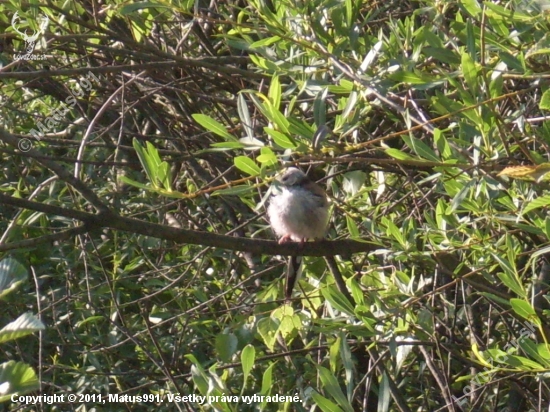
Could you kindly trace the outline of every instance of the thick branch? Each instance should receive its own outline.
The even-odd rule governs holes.
[[[197,59],[175,58],[174,61],[164,61],[126,65],[95,67],[91,68],[87,67],[53,70],[30,71],[26,72],[19,71],[3,72],[0,71],[0,79],[26,79],[47,78],[59,76],[66,76],[85,75],[92,71],[95,74],[109,74],[130,71],[149,69],[164,69],[180,67],[199,67],[217,72],[229,74],[238,74],[249,78],[262,79],[266,77],[260,74],[230,66],[223,65],[224,58],[207,58]],[[237,60],[232,57],[231,62]]]
[[[125,217],[117,215],[110,211],[94,214],[35,202],[0,194],[0,203],[17,207],[65,217],[82,221],[90,231],[100,230],[105,228],[124,231],[176,242],[182,244],[193,244],[230,250],[248,252],[256,254],[272,255],[305,256],[326,256],[343,255],[347,256],[357,253],[367,253],[378,249],[378,245],[350,240],[305,242],[302,247],[299,243],[292,242],[281,244],[271,240],[243,238],[175,228]]]

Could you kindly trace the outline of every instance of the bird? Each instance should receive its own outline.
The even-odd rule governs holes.
[[[271,228],[279,238],[279,244],[292,241],[300,242],[301,247],[307,239],[322,239],[325,235],[329,219],[329,203],[326,193],[321,186],[314,182],[302,171],[295,167],[288,167],[278,179],[278,191],[271,196],[267,212]],[[286,277],[285,298],[288,300],[301,273],[302,256],[291,256],[289,260]]]

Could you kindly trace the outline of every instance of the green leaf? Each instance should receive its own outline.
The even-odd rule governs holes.
[[[191,376],[196,387],[202,395],[207,395],[209,388],[209,379],[204,369],[200,363],[193,354],[188,354],[183,356],[192,363],[191,370]]]
[[[29,313],[25,313],[18,318],[14,321],[10,323],[0,330],[0,343],[2,343],[16,339],[33,333],[45,329],[45,327],[41,321],[34,315]]]
[[[442,159],[444,160],[448,159],[452,156],[452,152],[447,140],[441,130],[435,127],[434,132],[434,140],[435,142]]]
[[[541,99],[540,97],[540,101],[539,106],[541,110],[550,110],[550,88],[543,93]]]
[[[271,104],[274,110],[278,110],[280,106],[281,100],[281,86],[278,75],[273,75],[271,81],[270,88],[268,94]]]
[[[329,348],[329,359],[330,369],[331,373],[335,373],[336,369],[339,364],[338,359],[339,361],[340,343],[341,338],[339,336]]]
[[[489,293],[485,292],[477,292],[478,294],[496,302],[502,305],[507,305],[509,304],[509,300],[503,298],[494,294]]]
[[[289,125],[288,128],[288,134],[295,134],[303,137],[311,141],[315,132],[306,122],[293,116],[288,118]]]
[[[100,315],[96,315],[98,316],[90,316],[76,323],[76,327],[79,328],[85,325],[90,324],[94,324],[98,323],[100,324],[104,322],[105,322],[105,317]]]
[[[325,125],[326,121],[326,101],[328,93],[328,87],[325,87],[316,95],[314,101],[313,106],[314,120],[315,124],[319,126],[321,125]]]
[[[239,196],[246,194],[251,193],[254,191],[254,187],[251,185],[236,185],[234,186],[218,190],[212,193],[212,196],[224,195]]]
[[[259,320],[257,324],[257,328],[258,332],[264,341],[269,350],[273,351],[274,345],[276,340],[277,332],[279,326],[279,322],[274,319],[270,317],[266,317]]]
[[[548,33],[543,36],[533,46],[533,43],[526,53],[526,58],[531,58],[538,55],[546,55],[550,54],[550,37]],[[544,99],[544,94],[543,97]]]
[[[352,195],[357,194],[363,186],[366,180],[366,173],[362,171],[351,171],[346,173],[345,173],[343,182],[342,187],[344,191]]]
[[[354,2],[351,0],[345,0],[345,5],[346,25],[348,27],[352,27],[353,23],[354,9],[353,4],[354,6]]]
[[[272,36],[253,42],[248,46],[252,49],[256,49],[269,46],[272,44],[279,42],[282,39],[278,36]]]
[[[266,101],[265,105],[267,110],[267,118],[275,125],[284,133],[289,133],[289,120],[279,110],[275,108],[270,104],[269,105]]]
[[[221,360],[228,363],[237,350],[238,340],[234,333],[222,333],[217,335],[216,334],[215,345],[216,351]]]
[[[530,339],[525,336],[521,336],[518,340],[519,346],[530,359],[533,359],[548,369],[550,366],[550,352],[546,343],[537,344]]]
[[[353,82],[343,79],[341,79],[338,85],[329,85],[328,88],[329,92],[333,93],[338,94],[348,95],[349,94],[354,90],[355,86]]]
[[[356,91],[352,91],[349,96],[345,107],[342,113],[342,120],[346,120],[352,112],[354,109],[357,103],[358,99],[358,94]]]
[[[241,362],[243,370],[243,391],[246,386],[247,379],[254,365],[255,359],[255,349],[253,345],[248,344],[243,350],[241,354]]]
[[[481,14],[482,10],[480,6],[477,1],[478,0],[460,0],[459,4],[461,4],[472,17],[476,17]]]
[[[234,160],[234,164],[238,169],[251,176],[256,176],[260,174],[260,169],[256,163],[253,160],[246,156],[237,156]]]
[[[350,316],[354,316],[354,309],[350,302],[349,302],[345,296],[344,296],[332,286],[321,289],[321,292],[324,298],[335,308],[345,313]]]
[[[420,157],[424,159],[436,162],[440,162],[440,160],[433,150],[426,145],[425,143],[418,139],[413,136],[403,136],[403,139],[408,146]]]
[[[526,319],[527,320],[540,326],[541,325],[541,321],[534,309],[529,303],[521,299],[513,298],[509,300],[512,308],[516,314]]]
[[[384,412],[388,411],[389,406],[391,398],[388,375],[384,372],[382,375],[381,380],[379,386],[379,395],[378,408],[378,412]]]
[[[280,131],[284,133],[289,133],[289,121],[278,109],[274,107],[270,100],[265,96],[260,93],[254,92],[249,93],[250,98],[255,105],[270,122],[277,126]]]
[[[133,140],[133,146],[136,151],[141,164],[146,173],[149,180],[155,186],[155,176],[156,164],[154,157],[154,152],[151,156],[148,152],[139,142],[135,137]]]
[[[263,165],[267,166],[271,166],[279,164],[278,163],[278,159],[277,157],[269,147],[262,147],[260,150],[260,155],[257,156],[256,160]]]
[[[186,195],[180,192],[171,190],[167,190],[157,187],[155,187],[137,182],[125,176],[120,176],[119,179],[120,181],[135,187],[154,193],[167,197],[177,199],[181,199],[186,198]]]
[[[519,280],[515,267],[512,267],[508,261],[502,257],[494,253],[490,253],[493,257],[500,265],[503,271],[496,274],[502,282],[516,294],[521,297],[526,297],[526,292],[523,287]]]
[[[415,160],[415,158],[406,153],[403,152],[397,149],[392,148],[388,148],[384,150],[386,154],[396,159],[401,160]]]
[[[162,162],[159,166],[157,170],[157,177],[161,185],[164,189],[170,190],[171,188],[171,178],[170,167],[168,163],[166,162]]]
[[[161,8],[172,9],[174,8],[165,4],[145,1],[125,5],[118,10],[121,15],[127,15],[135,12],[139,10],[150,8]]]
[[[527,358],[520,356],[512,355],[508,355],[505,360],[505,363],[512,367],[519,369],[521,371],[543,371],[545,368],[540,364]]]
[[[146,190],[151,190],[151,188],[149,185],[138,182],[131,179],[126,176],[119,176],[119,181],[138,188]]]
[[[248,106],[243,93],[239,93],[237,97],[237,108],[240,120],[244,130],[247,136],[251,139],[255,137],[249,110]]]
[[[455,212],[461,205],[470,192],[472,187],[476,185],[476,180],[469,180],[462,188],[454,197],[445,214],[451,214]]]
[[[462,72],[467,83],[470,89],[471,93],[475,93],[478,89],[477,76],[477,70],[474,62],[470,55],[467,51],[463,51],[462,54],[461,64],[462,68]]]
[[[0,394],[0,402],[4,402],[9,401],[14,394],[19,395],[38,390],[40,387],[38,379],[33,369],[28,364],[21,362],[17,362],[12,360],[12,361],[5,362],[0,365],[0,382],[2,385],[2,391]]]
[[[15,259],[7,257],[0,262],[0,299],[7,295],[20,286],[23,282],[27,280],[28,272],[24,266]]]
[[[389,219],[385,218],[384,217],[383,222],[387,227],[386,232],[387,234],[392,236],[403,248],[407,247],[405,238],[404,237],[402,232],[399,227],[397,227],[393,221]]]
[[[168,163],[161,160],[158,150],[149,142],[146,142],[146,146],[142,147],[137,139],[133,138],[133,146],[150,182],[154,188],[162,188],[170,193],[171,189],[171,178],[170,169]]]
[[[273,369],[277,362],[272,362],[268,367],[263,374],[262,380],[262,384],[260,394],[266,396],[270,394],[272,389],[272,381],[273,383],[272,377]]]
[[[451,64],[452,65],[456,65],[460,64],[461,60],[459,56],[454,52],[450,50],[440,47],[427,47],[423,49],[423,54],[427,57],[431,57],[443,63]]]
[[[239,142],[243,144],[244,145],[244,149],[247,150],[255,151],[260,148],[265,147],[265,143],[260,140],[253,137],[246,136],[239,139]]]
[[[316,392],[312,392],[311,395],[315,402],[318,407],[324,412],[345,412],[340,408],[334,403]]]
[[[338,382],[334,375],[327,369],[321,366],[317,366],[317,367],[324,391],[331,395],[338,405],[346,412],[353,412],[353,409],[349,402],[341,390]]]
[[[528,15],[520,12],[520,9],[516,8],[512,10],[496,4],[487,1],[483,3],[487,8],[486,15],[492,17],[502,17],[509,21],[509,24],[514,24],[518,22],[528,22],[534,20],[534,17]]]
[[[365,297],[363,293],[363,291],[357,280],[352,277],[347,280],[346,284],[350,289],[352,296],[356,303],[355,309],[354,312],[356,315],[357,307],[360,306],[364,306],[365,304]]]
[[[342,331],[339,336],[340,344],[340,358],[345,371],[346,381],[347,395],[348,399],[352,399],[354,386],[354,375],[355,367],[350,347],[345,333]]]
[[[295,149],[297,146],[296,142],[291,138],[285,134],[275,130],[271,128],[265,127],[264,130],[267,134],[273,138],[274,143],[284,149]]]
[[[351,238],[358,238],[360,237],[360,233],[356,224],[354,220],[351,216],[347,215],[346,216],[346,224],[348,232],[349,233]]]
[[[255,65],[261,69],[265,70],[269,73],[276,73],[278,70],[278,66],[269,60],[260,56],[256,54],[250,54],[249,56],[251,60]]]
[[[193,114],[192,116],[194,120],[207,130],[208,130],[221,137],[229,141],[237,141],[237,139],[232,135],[228,133],[224,125],[223,125],[214,119],[206,115],[200,114]]]
[[[420,72],[416,73],[404,71],[398,71],[391,73],[388,77],[393,81],[399,83],[407,83],[413,85],[422,85],[432,83],[438,80],[438,79],[432,77]]]

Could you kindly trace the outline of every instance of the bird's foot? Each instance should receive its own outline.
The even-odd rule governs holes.
[[[291,241],[292,240],[290,235],[286,235],[282,237],[281,237],[278,242],[279,244],[283,244]]]
[[[289,242],[293,242],[291,235],[286,235],[282,237],[281,237],[278,242],[280,244],[288,243]],[[294,242],[298,244],[298,246],[300,249],[304,247],[304,245],[307,240],[307,238],[302,238],[300,241]]]

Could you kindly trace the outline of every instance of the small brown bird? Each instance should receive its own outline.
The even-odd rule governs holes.
[[[299,168],[289,167],[278,180],[281,184],[279,192],[272,196],[268,209],[269,221],[276,235],[280,237],[279,243],[284,243],[289,241],[304,242],[308,239],[319,239],[324,237],[327,228],[329,216],[329,205],[325,191],[317,184],[313,182]],[[285,291],[285,297],[289,299],[301,272],[301,256],[295,256],[290,258],[287,270],[287,281]]]

